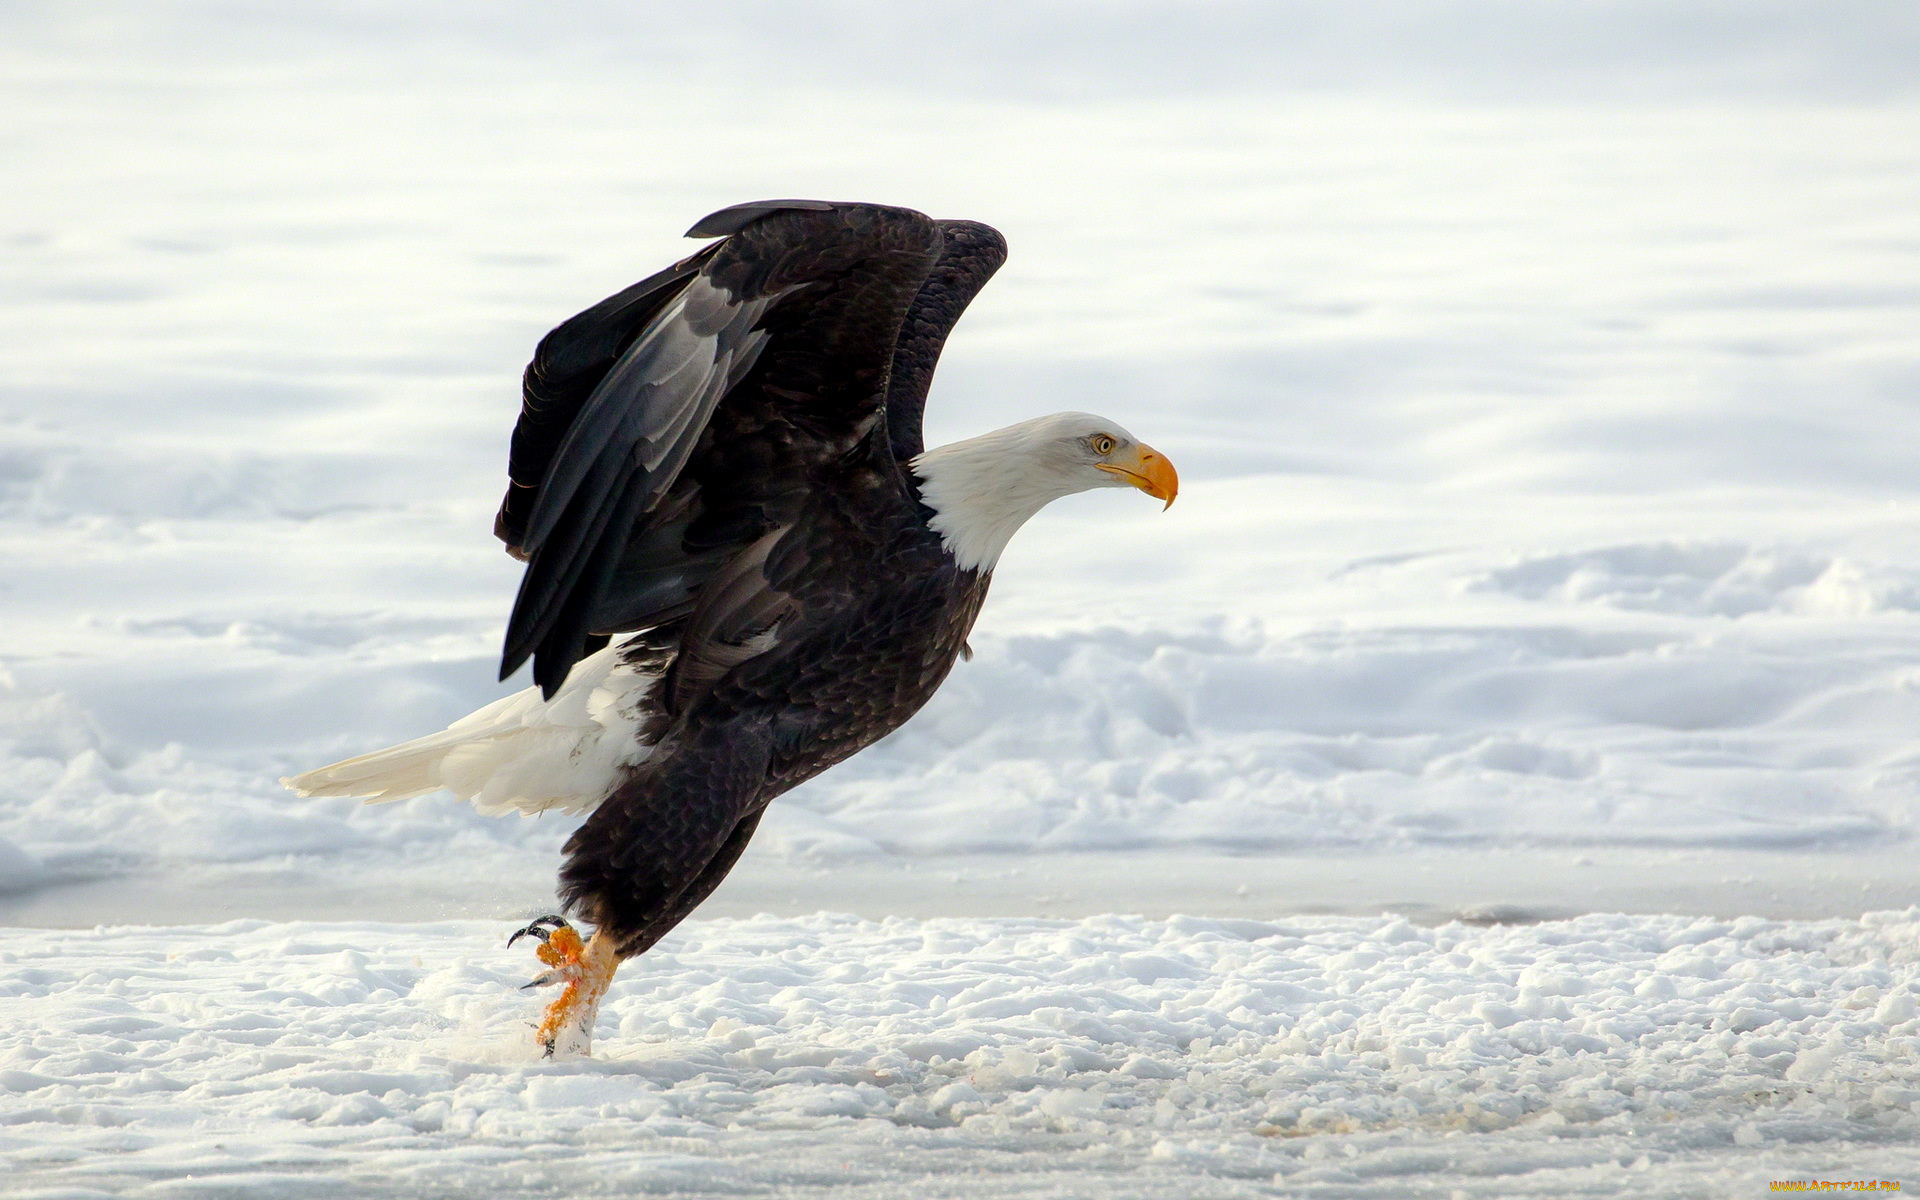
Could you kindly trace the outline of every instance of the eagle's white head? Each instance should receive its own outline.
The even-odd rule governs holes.
[[[1054,499],[1095,488],[1132,486],[1171,505],[1178,489],[1177,474],[1168,460],[1110,420],[1081,412],[1062,412],[1026,421],[976,437],[926,451],[912,461],[924,504],[936,514],[929,522],[963,569],[990,570],[1017,529]]]

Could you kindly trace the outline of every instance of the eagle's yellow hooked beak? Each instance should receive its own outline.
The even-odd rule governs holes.
[[[1096,464],[1097,468],[1118,476],[1151,496],[1165,501],[1165,507],[1170,507],[1178,492],[1178,476],[1173,466],[1165,457],[1144,444],[1139,444],[1121,462]]]

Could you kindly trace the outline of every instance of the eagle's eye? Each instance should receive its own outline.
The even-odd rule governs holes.
[[[1091,445],[1095,452],[1103,456],[1112,452],[1116,444],[1115,440],[1112,436],[1104,434],[1097,434],[1091,440]]]

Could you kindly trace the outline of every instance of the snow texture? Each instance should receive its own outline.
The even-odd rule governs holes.
[[[618,977],[601,1012],[598,1060],[535,1058],[528,995],[514,990],[533,959],[500,947],[494,925],[234,924],[0,934],[0,1138],[14,1196],[854,1195],[1389,1196],[1748,1195],[1777,1178],[1914,1178],[1920,1147],[1920,910],[1814,923],[1602,915],[1527,927],[1415,927],[1400,919],[863,921],[838,916],[692,922]]]
[[[1920,823],[1920,483],[1912,447],[1920,355],[1920,15],[1906,0],[1666,0],[888,4],[498,5],[95,0],[0,7],[0,910],[64,924],[69,896],[112,896],[108,920],[166,921],[154,897],[190,891],[318,917],[540,911],[571,817],[487,818],[442,792],[382,806],[288,796],[278,778],[429,733],[520,688],[493,677],[518,568],[489,536],[522,364],[553,323],[686,253],[679,229],[723,204],[789,194],[885,200],[1000,227],[1013,255],[949,343],[927,415],[933,445],[1055,410],[1107,413],[1178,464],[1179,504],[1101,492],[1051,505],[1004,556],[968,662],[909,727],[775,804],[737,876],[799,880],[784,913],[836,908],[858,876],[881,925],[815,917],[693,924],[619,983],[594,1064],[519,1059],[518,959],[476,951],[502,927],[258,926],[7,934],[0,1152],[53,1194],[322,1195],[336,1170],[377,1194],[829,1190],[871,1194],[1731,1194],[1776,1177],[1895,1178],[1911,1157],[1913,917],[1857,921],[1869,861],[1876,908],[1920,903],[1908,856]],[[1511,930],[1321,919],[1251,927],[1186,920],[929,920],[934,872],[1075,863],[1078,911],[1170,911],[1155,871],[1187,854],[1233,878],[1315,877],[1300,907],[1365,912],[1357,883],[1408,861],[1538,914],[1540,863],[1699,878],[1821,875],[1823,925],[1605,915]]]

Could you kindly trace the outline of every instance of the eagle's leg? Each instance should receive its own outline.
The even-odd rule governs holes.
[[[552,917],[539,920],[509,938],[509,943],[528,933],[542,941],[536,952],[539,959],[551,969],[525,986],[531,987],[562,983],[561,995],[547,1007],[536,1030],[536,1038],[546,1054],[590,1054],[592,1034],[601,1001],[621,960],[611,936],[598,932],[583,944],[578,932],[562,918]]]
[[[542,942],[535,953],[550,969],[524,986],[529,988],[563,983],[561,995],[546,1008],[535,1034],[547,1057],[560,1054],[588,1056],[599,1005],[622,959],[643,953],[661,939],[716,888],[741,855],[758,821],[758,812],[736,823],[721,847],[695,878],[684,885],[638,932],[622,936],[605,924],[585,943],[569,921],[558,915],[541,917],[511,936],[509,945],[526,935]]]

